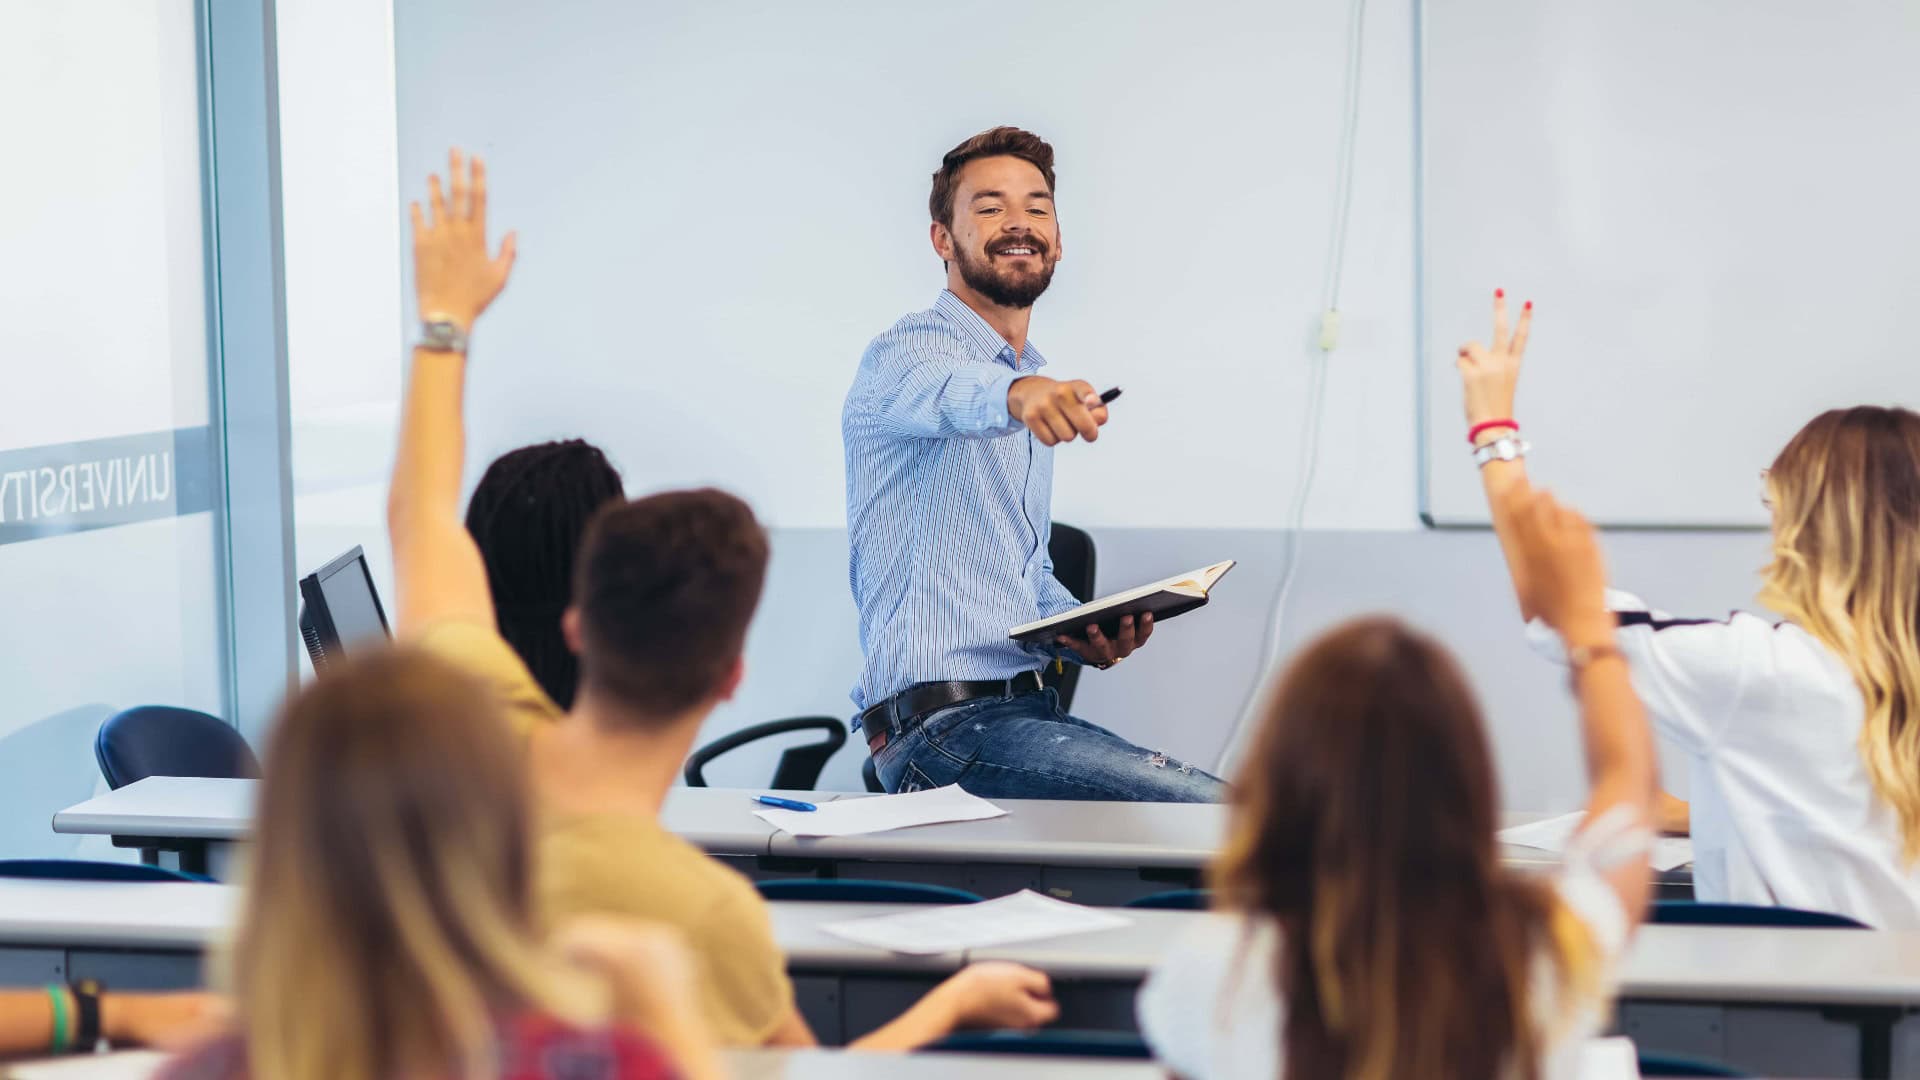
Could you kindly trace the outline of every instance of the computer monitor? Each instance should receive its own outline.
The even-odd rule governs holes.
[[[361,547],[356,546],[298,582],[303,602],[299,618],[301,633],[316,673],[370,639],[385,640],[389,635],[388,625]]]

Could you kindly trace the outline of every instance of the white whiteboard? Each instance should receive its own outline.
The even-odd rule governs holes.
[[[839,411],[863,347],[903,314],[930,306],[945,279],[927,241],[930,174],[951,145],[996,122],[1026,125],[1056,146],[1065,259],[1034,315],[1033,339],[1056,373],[1126,390],[1098,444],[1056,452],[1055,514],[1087,527],[1280,528],[1301,471],[1298,434],[1320,306],[1346,63],[1347,3],[1277,4],[1261,0],[1047,0],[1043,3],[737,0],[578,0],[554,6],[511,0],[407,0],[394,6],[402,198],[415,198],[450,142],[488,153],[495,220],[521,230],[514,279],[475,337],[469,471],[519,442],[578,433],[607,447],[635,491],[712,482],[739,492],[776,526],[843,528],[845,476]],[[1412,268],[1411,9],[1376,3],[1358,159],[1345,337],[1329,394],[1329,451],[1311,509],[1315,526],[1401,526],[1413,519]]]
[[[1538,301],[1538,320],[1516,409],[1534,446],[1532,474],[1606,524],[1763,526],[1757,474],[1799,426],[1823,408],[1860,403],[1920,405],[1920,5],[1910,0],[1626,0],[1545,4],[1538,0],[1454,0],[1424,5],[1421,103],[1426,516],[1437,524],[1485,523],[1487,515],[1466,446],[1454,357],[1459,342],[1485,335],[1494,287]]]

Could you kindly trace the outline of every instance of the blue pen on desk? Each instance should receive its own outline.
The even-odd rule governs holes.
[[[808,812],[817,810],[815,804],[765,795],[758,795],[753,797],[753,801],[768,806],[795,811]]]

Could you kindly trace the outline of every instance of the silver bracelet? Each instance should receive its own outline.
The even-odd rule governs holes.
[[[1530,444],[1514,435],[1505,435],[1493,441],[1473,449],[1473,459],[1478,467],[1484,468],[1489,462],[1496,460],[1510,462],[1525,457],[1531,450]]]

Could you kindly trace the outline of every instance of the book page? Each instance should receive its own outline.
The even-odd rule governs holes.
[[[1497,834],[1497,839],[1504,844],[1562,853],[1585,818],[1585,810],[1571,813],[1501,830]],[[1693,862],[1693,851],[1690,837],[1657,836],[1649,855],[1649,863],[1654,870],[1664,872],[1677,869]]]
[[[814,811],[768,809],[755,811],[755,815],[772,826],[799,837],[819,837],[860,835],[913,826],[987,819],[1006,815],[1006,810],[969,793],[956,784],[909,793],[852,798],[821,804]]]
[[[855,943],[911,955],[930,955],[991,947],[1129,925],[1130,920],[1107,909],[1087,908],[1027,890],[980,903],[933,907],[897,914],[822,925],[821,930]]]
[[[1214,583],[1236,564],[1233,559],[1221,563],[1180,574],[1146,585],[1101,597],[1059,614],[1016,627],[1009,631],[1010,636],[1017,636],[1045,624],[1082,617],[1106,608],[1153,595],[1164,590],[1205,597]]]

